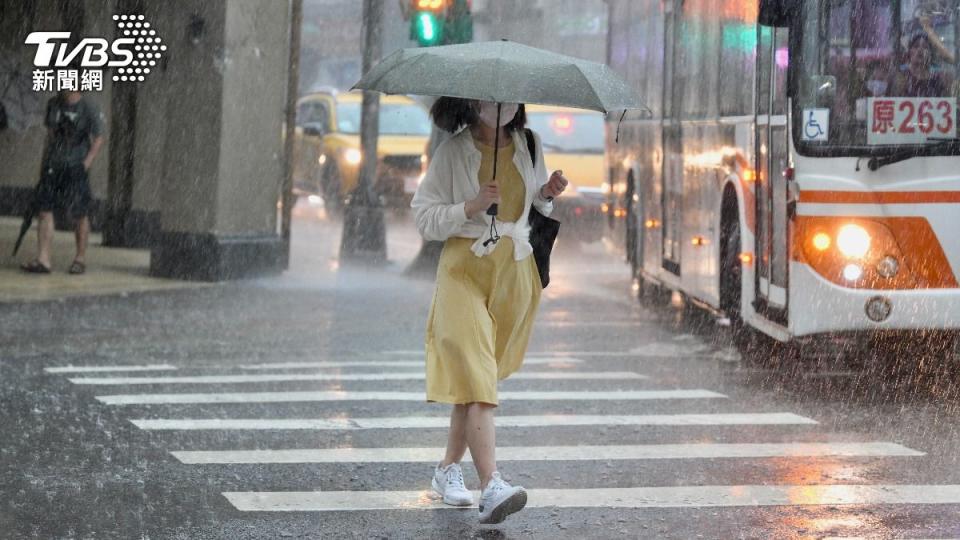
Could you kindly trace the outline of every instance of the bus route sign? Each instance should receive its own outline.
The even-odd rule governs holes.
[[[956,118],[956,98],[929,98],[877,97],[867,99],[867,143],[873,145],[922,144],[931,139],[955,138],[957,133]]]

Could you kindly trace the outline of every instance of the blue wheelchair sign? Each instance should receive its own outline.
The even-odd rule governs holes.
[[[810,141],[827,141],[829,136],[829,109],[804,109],[803,113],[804,123],[802,130],[803,140]]]

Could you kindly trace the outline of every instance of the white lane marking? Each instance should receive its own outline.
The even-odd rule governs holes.
[[[179,369],[175,366],[167,364],[152,364],[150,365],[128,365],[106,366],[65,366],[45,367],[44,372],[53,374],[70,373],[109,372],[118,372],[122,371],[127,372],[158,371],[171,371]]]
[[[605,460],[684,459],[794,457],[917,457],[925,454],[897,444],[881,442],[851,443],[796,443],[747,444],[682,444],[597,446],[497,447],[498,461],[560,461]],[[235,464],[354,463],[365,462],[388,463],[433,463],[445,450],[441,448],[339,448],[334,449],[238,450],[216,451],[175,451],[171,454],[184,464]],[[463,459],[470,461],[469,455]]]
[[[354,367],[409,367],[424,368],[425,360],[413,361],[399,360],[401,361],[370,361],[312,362],[308,361],[302,362],[284,362],[241,365],[238,367],[245,370],[262,370],[308,368],[331,368]],[[577,364],[582,363],[581,359],[569,357],[544,357],[540,358],[525,358],[523,362],[526,365]],[[230,367],[228,366],[208,366],[213,367]]]
[[[222,384],[302,381],[372,381],[405,380],[422,380],[426,377],[423,371],[414,372],[355,374],[304,373],[240,375],[171,376],[167,377],[90,377],[70,378],[70,382],[80,385],[127,385],[150,384]],[[597,380],[644,379],[648,377],[632,372],[522,372],[511,375],[510,379],[543,380]]]
[[[299,419],[277,418],[255,419],[132,419],[132,423],[143,430],[350,430],[373,429],[414,429],[445,428],[449,426],[449,417],[411,416],[407,417],[366,418],[313,418]],[[801,425],[818,424],[815,420],[789,413],[735,413],[731,414],[623,415],[550,415],[504,416],[496,418],[496,426],[501,427],[596,426],[712,426],[735,425]]]
[[[960,504],[960,485],[732,485],[728,486],[696,486],[572,489],[532,489],[528,491],[527,508],[548,507],[660,508],[840,505],[886,504]],[[224,496],[238,511],[328,511],[453,509],[432,497],[429,491],[335,491],[331,492],[224,492]]]
[[[189,393],[159,394],[130,394],[95,396],[100,402],[110,405],[194,404],[209,403],[270,403],[293,402],[356,401],[406,401],[425,402],[426,398],[424,392],[380,392],[344,391],[299,391],[291,392]],[[588,401],[698,399],[727,398],[725,395],[702,389],[686,390],[613,391],[595,392],[584,391],[554,392],[518,391],[514,392],[504,391],[498,392],[498,399],[512,401],[574,401],[581,400]]]

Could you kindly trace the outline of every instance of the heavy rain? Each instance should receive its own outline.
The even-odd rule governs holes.
[[[773,539],[777,538],[960,538],[960,284],[960,138],[960,0],[0,0],[0,539],[514,538]]]

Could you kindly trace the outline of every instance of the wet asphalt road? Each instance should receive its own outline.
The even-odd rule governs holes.
[[[960,498],[938,486],[959,485],[956,381],[945,377],[921,380],[903,372],[853,371],[841,365],[811,365],[801,369],[761,370],[740,364],[723,331],[707,317],[666,307],[644,308],[632,300],[626,267],[599,244],[580,249],[561,245],[551,286],[546,292],[528,357],[544,359],[526,366],[522,372],[562,374],[564,379],[512,379],[500,388],[519,397],[502,403],[497,415],[557,424],[499,428],[498,445],[516,448],[517,459],[499,463],[505,478],[533,490],[561,490],[577,507],[530,507],[498,527],[478,527],[475,510],[361,509],[368,499],[326,511],[263,511],[239,509],[224,492],[391,492],[427,490],[433,465],[426,460],[298,459],[282,464],[278,452],[259,453],[259,463],[186,463],[171,452],[204,450],[229,461],[240,450],[382,449],[443,447],[443,427],[356,429],[366,419],[446,416],[447,408],[414,400],[376,400],[355,392],[423,392],[422,379],[380,380],[382,374],[415,374],[433,285],[401,276],[419,241],[402,219],[390,222],[390,266],[376,271],[340,268],[333,256],[340,237],[337,224],[301,216],[296,225],[293,269],[282,277],[189,290],[0,307],[0,538],[821,538],[960,538]],[[630,392],[696,390],[715,393],[707,398],[668,394],[659,399],[616,398],[532,399],[539,392]],[[192,429],[151,429],[144,420],[218,420],[289,422]],[[289,379],[230,382],[173,379],[138,385],[129,377],[272,376]],[[863,487],[923,485],[886,504],[871,504]],[[43,369],[59,366],[139,366],[164,364],[162,370],[52,373]],[[746,443],[775,453],[790,449],[797,455],[719,456],[720,448]],[[577,444],[601,447],[591,459],[551,459],[551,453]],[[231,403],[169,403],[184,394],[238,394]],[[251,365],[281,362],[347,362],[337,367],[288,366],[252,370]],[[656,456],[614,457],[603,453],[614,447],[644,448]],[[329,429],[297,429],[296,418],[342,422]],[[794,486],[784,502],[760,489],[739,486]],[[316,401],[291,392],[346,391],[329,401]],[[586,379],[576,375],[627,372],[647,378]],[[80,378],[119,378],[118,384],[88,384]],[[544,459],[527,458],[528,447],[546,447]],[[564,425],[567,415],[588,416],[583,425]],[[477,488],[474,469],[465,465],[468,487]],[[756,423],[772,415],[790,422],[777,425]],[[944,492],[946,504],[919,504]],[[742,425],[702,425],[737,417]],[[115,404],[103,396],[122,396],[133,403]],[[646,507],[672,497],[670,507]],[[656,455],[665,444],[679,445]],[[818,456],[813,448],[833,449]]]

